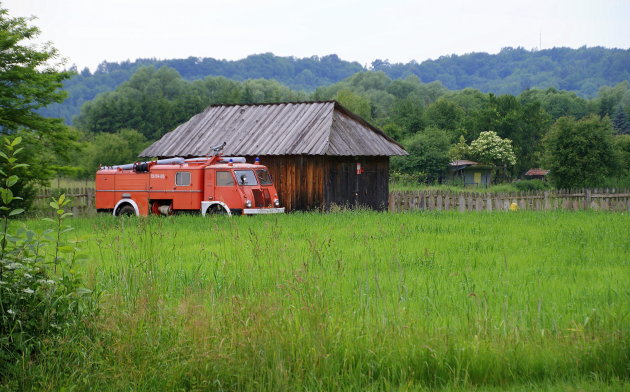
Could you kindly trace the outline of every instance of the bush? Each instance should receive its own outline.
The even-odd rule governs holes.
[[[420,184],[425,182],[427,177],[425,173],[404,173],[397,171],[391,171],[389,180],[391,185],[412,186],[416,186]]]
[[[552,187],[549,184],[541,180],[537,179],[531,180],[524,180],[518,181],[513,183],[513,186],[519,191],[537,191],[549,189]]]
[[[11,366],[17,364],[21,367],[32,360],[34,354],[41,350],[45,339],[75,333],[84,329],[86,319],[94,314],[95,297],[90,290],[82,287],[81,277],[74,269],[75,262],[82,260],[75,243],[63,241],[63,234],[73,229],[63,224],[64,219],[71,215],[63,210],[69,201],[64,195],[50,202],[50,206],[56,210],[56,219],[46,219],[55,224],[55,229],[49,229],[40,234],[26,228],[19,229],[14,232],[10,230],[10,218],[21,214],[24,210],[11,208],[12,202],[20,198],[14,197],[11,189],[20,179],[10,172],[17,166],[15,157],[21,150],[14,148],[21,142],[19,138],[11,142],[7,140],[5,146],[6,153],[0,154],[8,163],[9,171],[0,173],[0,178],[4,177],[0,187],[2,228],[0,244],[0,385],[12,377]]]
[[[391,161],[391,170],[414,175],[418,174],[422,174],[426,183],[432,183],[440,180],[447,172],[449,160],[448,153],[450,145],[450,135],[445,131],[435,128],[429,128],[424,131],[420,132],[405,140],[403,144],[408,152],[409,156],[393,157]]]
[[[596,116],[591,116],[578,120],[568,117],[562,117],[556,121],[545,138],[546,160],[545,168],[550,169],[549,176],[557,188],[568,189],[572,188],[599,187],[609,177],[619,174],[620,160],[619,152],[614,143],[612,125],[609,119]]]

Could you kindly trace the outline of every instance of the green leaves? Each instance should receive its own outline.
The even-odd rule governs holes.
[[[12,216],[20,214],[24,212],[24,209],[19,208],[17,209],[11,210],[9,214],[9,216]]]
[[[13,176],[8,177],[5,182],[7,188],[9,188],[16,184],[19,178],[19,177],[15,175],[11,175]]]
[[[7,162],[6,170],[1,172],[0,184],[5,184],[0,189],[0,210],[3,220],[3,229],[0,242],[0,363],[7,358],[23,358],[27,361],[31,361],[31,355],[41,347],[43,339],[62,333],[66,336],[84,328],[83,318],[90,315],[85,309],[92,299],[92,291],[83,287],[81,277],[74,269],[79,241],[64,241],[62,236],[74,229],[62,224],[63,220],[72,215],[63,209],[71,202],[63,195],[49,203],[57,211],[57,220],[46,219],[56,225],[56,230],[46,230],[39,235],[31,230],[25,229],[10,230],[9,218],[23,213],[24,208],[11,208],[12,202],[22,198],[15,195],[11,188],[20,182],[20,178],[15,174],[6,175],[17,167],[26,167],[22,164],[16,164],[17,160],[16,155],[21,152],[21,148],[14,148],[22,142],[19,137],[12,140],[4,137],[4,151],[0,152],[0,157]],[[4,376],[0,375],[0,384]],[[48,267],[53,264],[53,271]]]
[[[63,207],[67,205],[70,201],[70,199],[66,199],[66,198],[65,194],[61,194],[57,200],[53,198],[51,202],[49,203],[50,207],[56,210],[58,215],[64,215],[65,211],[64,213]],[[70,213],[66,213],[67,215],[65,216],[73,215]]]
[[[10,188],[16,185],[20,179],[17,175],[9,175],[4,171],[0,169],[0,175],[5,176],[4,183],[5,187],[0,187],[0,201],[2,201],[3,206],[0,206],[0,211],[4,212],[5,217],[9,217],[18,215],[24,212],[23,208],[10,209],[9,205],[16,200],[22,200],[22,198],[14,195],[13,191]],[[10,140],[8,137],[4,137],[4,148],[8,153],[0,151],[0,157],[6,160],[8,164],[8,170],[11,171],[21,167],[26,167],[29,165],[15,163],[18,159],[14,157],[23,150],[21,148],[15,149],[15,147],[21,143],[22,139],[20,136]]]
[[[406,157],[393,157],[391,166],[393,170],[408,174],[419,174],[423,182],[434,182],[445,173],[448,166],[448,157],[447,153],[450,143],[450,139],[447,132],[430,126],[426,131],[418,133],[403,142],[410,155]]]
[[[58,248],[59,252],[66,253],[71,253],[75,251],[75,248],[71,246],[67,245],[63,245],[65,246],[59,246]]]
[[[1,198],[3,205],[8,205],[15,199],[11,190],[7,188],[0,188],[0,200]]]
[[[512,147],[512,141],[509,139],[504,139],[500,137],[494,131],[487,131],[485,132],[481,132],[479,137],[471,143],[469,151],[471,159],[478,161],[485,164],[489,164],[501,166],[514,166],[516,163],[516,156]]]
[[[56,72],[60,67],[58,52],[50,45],[33,45],[31,40],[39,34],[39,28],[30,25],[31,18],[11,17],[6,9],[0,4],[0,79],[3,83],[0,89],[0,103],[1,108],[0,125],[4,138],[0,140],[0,175],[4,177],[19,176],[19,182],[6,184],[3,180],[0,185],[13,188],[13,193],[23,198],[13,200],[14,206],[27,207],[35,196],[35,184],[45,182],[54,173],[50,164],[59,156],[72,150],[75,145],[73,133],[59,119],[44,117],[39,110],[53,103],[61,103],[67,95],[62,89],[62,81],[70,76],[71,72]]]
[[[619,159],[614,147],[612,136],[613,130],[609,118],[602,119],[594,115],[580,120],[564,117],[558,119],[545,139],[546,155],[546,167],[551,170],[549,175],[558,188],[577,188],[598,186],[606,176],[613,174],[620,164]]]

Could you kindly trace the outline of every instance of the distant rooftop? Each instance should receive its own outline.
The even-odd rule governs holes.
[[[525,176],[546,176],[549,172],[549,170],[538,168],[532,168],[525,173]]]
[[[450,166],[462,166],[477,165],[481,165],[481,163],[473,161],[467,160],[456,160],[454,161],[449,163]]]

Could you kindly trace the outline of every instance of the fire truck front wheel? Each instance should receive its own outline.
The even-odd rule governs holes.
[[[125,204],[121,206],[120,206],[117,211],[116,216],[135,216],[136,214],[134,207],[129,204]]]
[[[214,216],[221,215],[226,215],[227,213],[226,209],[224,208],[220,205],[213,205],[209,207],[206,213],[206,215]]]

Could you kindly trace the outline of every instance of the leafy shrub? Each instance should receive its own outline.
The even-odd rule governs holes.
[[[0,178],[5,177],[0,188],[2,228],[0,244],[0,384],[12,373],[8,370],[12,364],[31,360],[32,355],[38,352],[46,338],[63,335],[81,330],[85,325],[84,321],[94,313],[95,297],[90,290],[82,287],[81,276],[74,270],[74,264],[81,259],[75,243],[64,241],[62,235],[73,229],[63,224],[64,219],[72,214],[65,212],[64,208],[70,201],[63,195],[49,203],[56,211],[56,219],[46,219],[55,224],[55,229],[49,229],[39,234],[24,227],[11,232],[9,218],[21,214],[23,210],[9,207],[14,200],[20,200],[13,193],[11,189],[20,179],[9,171],[18,167],[16,156],[21,150],[15,148],[20,142],[20,137],[12,141],[5,139],[5,149],[8,153],[0,153],[1,157],[8,163],[8,172],[0,172]]]
[[[537,179],[533,179],[531,180],[525,180],[514,182],[513,185],[518,191],[536,191],[549,189],[551,188],[549,184],[541,180]]]
[[[405,186],[417,185],[425,182],[426,178],[426,174],[420,172],[418,173],[403,173],[399,171],[391,171],[389,180],[391,184],[398,185],[407,185]]]

